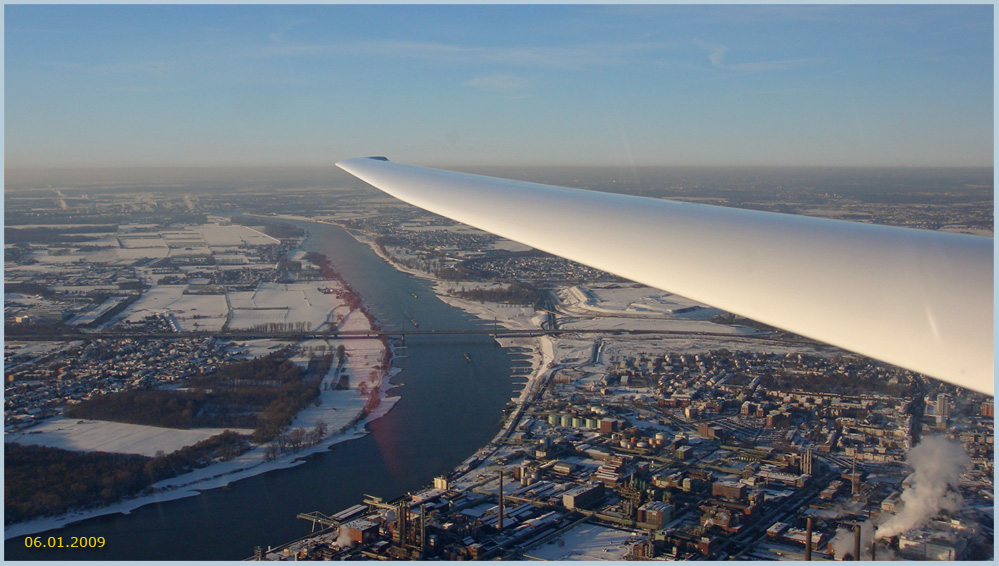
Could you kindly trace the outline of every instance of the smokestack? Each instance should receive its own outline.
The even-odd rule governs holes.
[[[421,552],[425,549],[426,543],[426,523],[425,504],[421,504],[420,507],[421,518],[420,535],[420,548]]]
[[[808,517],[806,525],[806,541],[805,554],[804,561],[811,561],[812,547],[812,541],[813,521],[813,517]]]
[[[872,556],[871,560],[874,561],[876,560],[876,546],[877,540],[876,538],[872,541],[871,548],[871,552]]]
[[[854,553],[854,560],[858,561],[860,560],[861,538],[861,524],[856,524],[854,528],[855,530]]]
[[[502,531],[503,525],[503,507],[504,503],[503,494],[503,471],[499,471],[499,516],[497,528]]]

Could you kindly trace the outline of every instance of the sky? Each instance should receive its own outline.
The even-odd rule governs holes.
[[[344,158],[374,155],[420,165],[538,165],[993,166],[993,6],[989,5],[788,6],[618,5],[438,5],[301,5],[297,6],[195,5],[6,5],[4,9],[4,168],[295,165],[327,165]]]

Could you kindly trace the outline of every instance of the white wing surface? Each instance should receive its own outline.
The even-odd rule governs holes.
[[[990,395],[994,395],[993,356],[993,238],[989,238],[737,209],[566,188],[405,165],[378,158],[355,158],[336,163],[339,167],[391,195],[416,206],[523,244],[780,328]]]

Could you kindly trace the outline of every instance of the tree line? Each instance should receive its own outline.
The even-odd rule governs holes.
[[[289,424],[296,413],[319,397],[319,384],[332,362],[332,354],[310,362],[310,371],[304,371],[288,359],[288,352],[280,351],[261,358],[227,364],[211,375],[190,380],[186,391],[142,389],[100,395],[68,407],[65,414],[72,418],[102,420],[183,429],[203,427],[224,428],[254,428],[253,440],[258,443],[270,440]]]
[[[491,302],[524,305],[530,306],[539,303],[542,298],[541,292],[535,287],[519,282],[513,282],[504,288],[500,287],[488,289],[478,288],[468,290],[462,289],[454,293],[459,297],[480,302]]]
[[[40,446],[5,443],[4,470],[5,512],[5,525],[43,516],[62,513],[74,508],[85,508],[109,504],[140,493],[154,483],[207,465],[216,459],[230,459],[245,450],[249,443],[245,437],[229,431],[220,434],[167,455],[159,454],[155,457],[101,452],[79,452]]]
[[[280,223],[270,222],[256,218],[241,216],[233,216],[230,221],[233,224],[248,226],[262,226],[262,231],[269,236],[278,239],[286,239],[304,237],[306,232],[302,229],[286,223]]]

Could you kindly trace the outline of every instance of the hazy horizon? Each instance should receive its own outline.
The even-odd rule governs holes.
[[[762,194],[777,192],[818,193],[825,192],[869,196],[926,193],[960,195],[980,195],[983,189],[992,195],[994,172],[992,167],[938,167],[706,166],[510,166],[439,166],[455,171],[591,190],[628,193],[661,198],[684,194],[692,197],[736,192]],[[84,193],[92,191],[175,191],[179,192],[218,191],[269,191],[350,188],[363,188],[369,185],[330,164],[324,167],[298,166],[81,168],[53,169],[6,169],[5,186],[8,192],[59,190]]]

